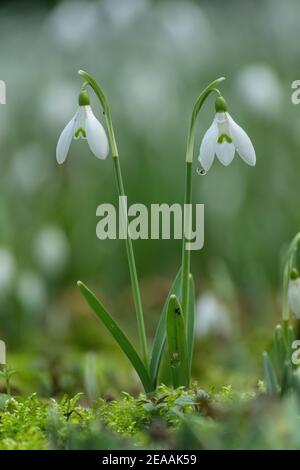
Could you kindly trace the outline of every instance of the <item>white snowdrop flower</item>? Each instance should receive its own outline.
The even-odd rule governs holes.
[[[45,284],[43,280],[40,275],[32,271],[25,271],[20,275],[16,285],[16,295],[19,301],[23,308],[28,314],[33,315],[37,314],[42,313],[47,303],[47,289]]]
[[[62,164],[67,157],[72,139],[86,139],[90,148],[90,149],[95,156],[100,159],[104,159],[108,156],[109,150],[109,145],[107,136],[103,126],[94,115],[91,108],[88,94],[84,89],[79,96],[79,106],[74,116],[64,129],[59,138],[56,149],[56,158],[58,163]]]
[[[283,97],[282,86],[280,81],[274,70],[269,65],[261,63],[248,65],[241,69],[238,73],[235,80],[236,88],[239,97],[249,109],[266,117],[273,117],[279,113]]]
[[[236,150],[242,159],[248,164],[252,166],[256,165],[256,157],[254,148],[249,137],[243,129],[235,122],[227,111],[227,106],[223,97],[218,97],[216,100],[216,114],[212,124],[205,134],[200,147],[200,151],[198,159],[203,169],[207,172],[210,168],[213,162],[215,154],[223,165],[227,166],[232,162]]]
[[[100,2],[87,2],[83,0],[64,0],[66,1],[59,2],[48,17],[47,24],[50,36],[61,47],[68,49],[75,50],[88,42],[95,33],[99,27],[99,20],[101,23],[100,6]]]
[[[5,341],[0,340],[0,365],[5,365],[6,363],[6,346],[4,342]]]
[[[295,319],[300,319],[300,278],[297,271],[293,270],[291,274],[291,278],[289,282],[288,291],[288,299],[289,307]]]
[[[34,241],[33,248],[34,255],[40,269],[47,275],[52,277],[61,274],[66,267],[69,260],[70,248],[69,243],[65,234],[59,227],[49,225],[43,228],[37,235]]]
[[[15,260],[12,254],[8,249],[4,247],[0,247],[0,296],[6,293],[12,289],[16,270],[16,265]]]
[[[217,298],[211,293],[207,292],[200,296],[196,304],[195,332],[197,337],[204,337],[213,334],[228,337],[233,333],[233,329],[228,308]]]

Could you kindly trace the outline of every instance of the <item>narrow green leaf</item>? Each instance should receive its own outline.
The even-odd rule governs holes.
[[[286,344],[282,327],[281,325],[277,325],[275,331],[271,358],[273,359],[274,365],[277,372],[281,379],[283,371],[286,359],[287,359],[287,351]]]
[[[150,375],[155,389],[161,359],[164,346],[166,338],[166,324],[167,310],[170,297],[173,294],[180,296],[181,280],[181,268],[180,268],[172,285],[169,292],[162,311],[156,331],[153,343],[151,356],[150,367]]]
[[[284,396],[292,387],[293,383],[293,377],[292,366],[290,362],[291,361],[286,361],[282,369],[281,378],[281,396]]]
[[[189,299],[187,312],[185,320],[186,327],[187,341],[188,361],[189,367],[189,371],[191,371],[192,359],[193,355],[194,337],[195,312],[195,289],[193,277],[190,273],[189,280]]]
[[[112,335],[128,358],[138,374],[146,392],[151,392],[153,389],[149,375],[141,359],[130,341],[97,298],[95,296],[80,280],[77,284],[88,303],[95,313]]]
[[[267,352],[263,352],[263,360],[264,374],[264,378],[268,394],[273,396],[277,396],[278,394],[279,389],[277,380],[275,372],[271,361]]]
[[[181,386],[189,386],[188,358],[187,353],[187,348],[185,331],[185,327],[182,310],[176,295],[171,295],[169,301],[167,312],[167,332],[168,348],[170,365],[174,388]]]

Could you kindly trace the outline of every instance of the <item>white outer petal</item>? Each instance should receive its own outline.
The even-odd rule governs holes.
[[[300,319],[300,278],[298,278],[294,280],[290,280],[288,290],[288,296],[289,306],[291,311],[296,319]]]
[[[252,166],[256,165],[256,156],[254,148],[251,141],[249,137],[243,129],[233,120],[231,116],[227,113],[229,121],[230,127],[230,133],[235,147],[241,158],[248,164]]]
[[[78,114],[78,109],[74,116],[71,120],[66,126],[63,130],[58,140],[56,150],[56,159],[59,164],[62,164],[66,159],[70,146],[73,136],[77,118]]]
[[[224,166],[228,166],[232,161],[234,157],[235,152],[235,148],[234,145],[223,140],[222,144],[217,143],[216,146],[216,153],[219,160]]]
[[[85,126],[85,130],[88,144],[92,152],[96,157],[100,159],[104,159],[108,156],[109,150],[109,145],[107,136],[104,128],[100,122],[95,117],[90,106],[85,106],[86,117]]]
[[[206,132],[201,143],[200,148],[199,155],[198,159],[205,171],[208,171],[213,163],[218,136],[218,127],[216,123],[216,117],[212,124]]]

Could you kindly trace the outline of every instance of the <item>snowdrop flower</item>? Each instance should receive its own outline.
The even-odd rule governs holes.
[[[50,225],[43,228],[37,235],[34,240],[33,252],[39,267],[45,274],[51,277],[54,277],[62,274],[67,265],[68,261],[69,261],[70,249],[69,243],[65,234],[59,227]]]
[[[16,294],[17,298],[25,312],[29,315],[35,315],[43,312],[47,303],[47,288],[45,283],[42,277],[38,274],[32,271],[24,271],[19,277],[16,284]]]
[[[295,319],[300,319],[300,278],[298,273],[296,269],[292,269],[291,276],[288,289],[288,299],[289,307]]]
[[[6,349],[4,341],[0,340],[0,365],[5,365],[6,363]]]
[[[16,270],[16,264],[15,259],[12,253],[5,247],[0,246],[0,297],[11,291],[12,287],[13,287]]]
[[[238,72],[235,82],[236,89],[240,99],[244,102],[247,107],[254,112],[263,116],[272,118],[280,111],[283,95],[281,83],[274,70],[268,65],[263,63],[261,64],[255,64],[247,65]]]
[[[231,320],[229,311],[225,304],[224,304],[210,292],[205,292],[198,300],[196,304],[195,333],[197,337],[201,338],[213,334],[225,337],[230,337],[233,331],[233,326]]]
[[[100,159],[104,159],[108,156],[109,150],[109,145],[106,133],[101,123],[97,120],[92,111],[90,104],[89,96],[86,90],[82,90],[79,96],[79,106],[74,116],[64,129],[61,134],[58,141],[56,151],[56,158],[58,163],[61,164],[65,161],[71,144],[72,139],[86,139],[90,148],[90,149],[95,156]]]
[[[242,159],[249,165],[254,166],[256,162],[256,157],[254,149],[250,139],[244,130],[235,122],[227,111],[227,105],[223,97],[219,96],[216,100],[216,114],[212,124],[205,134],[200,147],[200,151],[198,159],[205,172],[209,170],[213,162],[215,154],[216,154],[221,163],[226,166],[232,162],[236,150]]]

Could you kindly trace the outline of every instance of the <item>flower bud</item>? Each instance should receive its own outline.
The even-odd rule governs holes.
[[[217,113],[220,112],[227,112],[228,109],[226,101],[223,96],[219,96],[216,98],[215,105],[215,109]]]
[[[79,106],[85,106],[90,105],[90,100],[89,95],[87,91],[83,89],[80,93],[79,95],[78,102]]]

